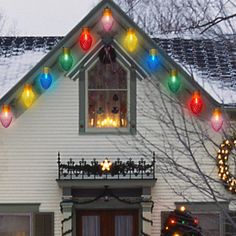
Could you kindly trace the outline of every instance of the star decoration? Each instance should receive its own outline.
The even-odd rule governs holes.
[[[102,171],[110,171],[111,165],[112,167],[112,162],[110,162],[107,158],[100,164],[102,168]]]

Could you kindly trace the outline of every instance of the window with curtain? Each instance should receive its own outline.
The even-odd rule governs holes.
[[[98,216],[82,216],[82,236],[100,236],[100,217]]]
[[[95,65],[88,71],[87,86],[87,128],[93,129],[95,128],[97,129],[126,128],[128,127],[128,74],[126,70],[118,63],[105,65],[97,61]]]
[[[115,236],[129,236],[133,235],[133,216],[125,215],[118,215],[120,216],[115,216]]]
[[[30,229],[30,215],[1,215],[0,213],[0,235],[3,236],[31,236]]]
[[[220,236],[220,214],[218,213],[193,213],[194,216],[198,218],[199,224],[201,227],[203,231],[203,235],[206,236]]]

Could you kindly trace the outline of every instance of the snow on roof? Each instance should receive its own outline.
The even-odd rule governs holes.
[[[217,41],[206,39],[188,39],[174,38],[164,39],[154,39],[160,47],[165,50],[167,54],[185,69],[188,73],[192,74],[195,80],[214,98],[220,103],[231,105],[236,105],[236,46],[234,42],[227,40]],[[22,77],[48,53],[63,37],[0,37],[0,69],[1,73],[0,82],[0,98],[4,96],[12,87],[20,81]]]
[[[59,41],[62,38],[56,37],[0,37],[0,70],[1,74],[0,79],[0,98],[4,96],[12,87],[20,81],[22,77],[40,61]]]
[[[221,104],[236,105],[236,49],[235,38],[218,41],[211,39],[197,39],[175,38],[165,39],[156,39],[155,40],[159,46],[196,80],[211,96]]]

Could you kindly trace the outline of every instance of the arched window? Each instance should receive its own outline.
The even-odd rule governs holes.
[[[80,133],[128,133],[135,134],[136,128],[136,80],[134,70],[132,73],[131,67],[126,65],[118,59],[114,63],[108,64],[103,64],[97,59],[80,74],[79,83],[79,113],[80,119],[79,123]]]
[[[87,71],[87,81],[86,85],[87,89],[87,108],[87,128],[109,129],[120,128],[126,128],[130,125],[128,123],[129,113],[128,103],[129,97],[129,92],[128,90],[129,86],[128,71],[122,67],[119,63],[104,65],[98,61]]]

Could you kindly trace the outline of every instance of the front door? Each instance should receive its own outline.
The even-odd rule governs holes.
[[[97,211],[91,210],[78,210],[76,213],[76,236],[138,236],[138,210],[95,210]]]

